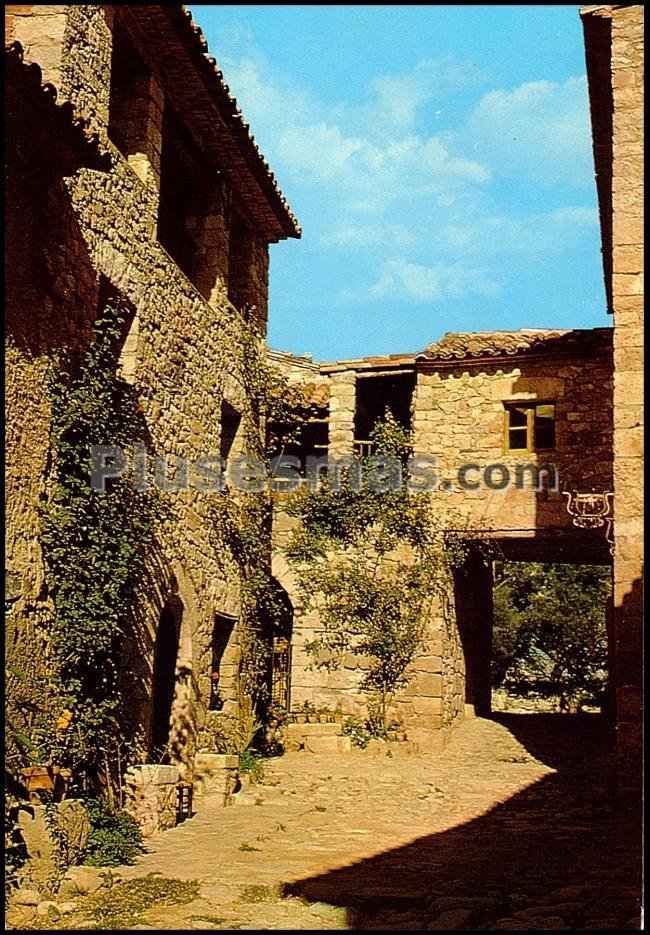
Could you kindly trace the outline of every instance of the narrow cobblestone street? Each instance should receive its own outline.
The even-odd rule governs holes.
[[[502,715],[496,720],[466,720],[442,755],[378,757],[359,752],[333,758],[296,752],[269,762],[263,783],[240,792],[234,805],[224,809],[218,800],[204,799],[192,820],[149,841],[149,852],[123,874],[126,879],[151,873],[201,881],[200,898],[185,906],[149,912],[140,928],[341,929],[562,929],[639,928],[638,816],[613,812],[606,799],[608,775],[602,727],[597,716]]]

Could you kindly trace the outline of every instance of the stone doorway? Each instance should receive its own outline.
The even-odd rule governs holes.
[[[172,710],[176,689],[176,673],[179,648],[183,606],[179,598],[173,597],[166,602],[161,613],[155,641],[152,692],[151,738],[150,745],[152,757],[156,762],[167,762],[169,758],[168,748],[170,736]]]
[[[277,711],[286,713],[290,710],[291,694],[292,639],[293,631],[293,606],[288,594],[275,578],[272,579],[274,590],[272,619],[267,620],[267,636],[270,653],[268,680],[270,705]]]

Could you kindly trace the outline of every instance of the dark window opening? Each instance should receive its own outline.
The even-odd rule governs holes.
[[[209,705],[209,710],[220,710],[223,706],[223,699],[220,693],[220,668],[222,660],[236,624],[236,618],[226,614],[216,613],[213,629],[212,642],[211,669],[210,673],[211,687]]]
[[[108,135],[111,140],[125,156],[133,155],[141,150],[142,140],[146,129],[147,109],[148,100],[143,92],[150,77],[150,72],[142,60],[125,30],[117,23],[113,31]]]
[[[266,244],[255,237],[254,231],[237,212],[232,211],[229,241],[228,278],[228,299],[241,312],[245,319],[253,322],[263,335],[266,331],[268,304],[268,249]]]
[[[524,451],[533,452],[554,449],[556,444],[555,433],[555,406],[551,403],[535,403],[533,404],[506,404],[505,448],[509,451]]]
[[[415,374],[397,374],[384,376],[357,377],[356,388],[355,431],[355,451],[363,457],[372,453],[371,435],[377,424],[385,419],[387,412],[391,413],[395,420],[406,430],[410,430],[412,420],[411,407],[415,381]]]
[[[307,458],[320,457],[327,457],[329,428],[326,418],[306,422],[298,428],[298,439],[294,442],[287,444],[284,448],[283,455],[299,458],[301,465],[301,474],[305,470]]]
[[[153,754],[159,758],[155,762],[168,761],[168,753],[167,749],[169,741],[171,716],[176,686],[176,666],[178,654],[182,613],[182,605],[179,599],[171,599],[164,607],[160,617],[154,651],[152,704],[151,748]]]
[[[221,406],[221,430],[220,453],[223,462],[227,464],[229,458],[241,423],[241,416],[228,402],[224,400]]]
[[[233,210],[230,233],[229,246],[228,297],[231,303],[243,313],[251,302],[250,287],[249,281],[251,270],[251,245],[252,235],[244,221]]]
[[[188,130],[176,116],[170,107],[166,105],[163,120],[159,215],[158,220],[158,240],[185,274],[195,285],[197,258],[201,251],[202,223],[206,208],[207,180],[215,175],[215,171],[206,166]]]

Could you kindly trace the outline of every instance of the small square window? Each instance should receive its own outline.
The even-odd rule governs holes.
[[[527,451],[531,452],[555,449],[555,405],[551,403],[534,403],[532,404],[506,404],[505,419],[505,447],[507,451]]]

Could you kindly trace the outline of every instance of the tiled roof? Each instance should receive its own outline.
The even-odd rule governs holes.
[[[524,329],[514,331],[499,331],[456,333],[447,333],[439,340],[431,344],[418,356],[418,360],[444,361],[477,358],[512,356],[540,352],[548,353],[553,352],[565,353],[572,350],[581,351],[607,347],[611,342],[611,329],[606,328],[599,329],[563,330]]]
[[[302,232],[299,224],[279,186],[275,177],[255,140],[234,96],[230,94],[229,88],[215,58],[208,54],[208,44],[200,27],[193,22],[192,13],[182,4],[170,4],[166,9],[175,19],[179,27],[186,35],[193,50],[198,69],[206,77],[218,103],[219,108],[232,132],[237,138],[250,169],[273,206],[276,214],[281,222],[285,236],[300,238]]]
[[[397,370],[403,367],[413,367],[417,354],[394,354],[390,355],[380,355],[320,363],[320,370],[324,373],[346,370],[373,370],[380,369]]]
[[[41,69],[37,63],[25,63],[22,44],[16,41],[4,48],[6,90],[6,115],[9,119],[18,118],[29,101],[38,109],[38,125],[33,126],[33,144],[37,146],[39,133],[45,134],[47,141],[47,150],[43,150],[43,161],[51,161],[54,157],[93,168],[108,168],[109,155],[102,151],[96,134],[91,135],[87,129],[87,121],[76,115],[72,104],[68,101],[57,104],[58,90],[50,83],[43,83]]]

